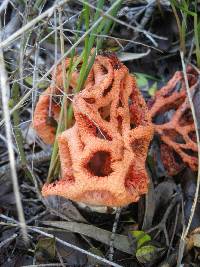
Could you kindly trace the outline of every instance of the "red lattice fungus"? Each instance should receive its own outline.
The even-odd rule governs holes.
[[[132,202],[136,202],[142,194],[146,193],[148,188],[148,178],[145,167],[145,163],[148,147],[153,135],[153,127],[149,113],[146,104],[137,87],[134,77],[130,75],[127,68],[112,54],[97,56],[90,74],[92,78],[82,91],[73,98],[73,106],[75,118],[75,123],[73,127],[63,132],[58,138],[60,160],[61,162],[61,179],[51,184],[45,184],[42,189],[43,196],[56,195],[62,196],[72,200],[82,202],[93,205],[116,206],[123,206]]]
[[[155,125],[155,132],[159,135],[161,140],[165,144],[161,144],[161,158],[163,159],[163,163],[169,175],[175,175],[182,169],[181,165],[177,163],[176,157],[180,158],[187,165],[194,171],[198,168],[198,152],[195,132],[195,128],[187,95],[185,82],[182,71],[177,71],[167,85],[158,90],[153,100],[150,104],[150,113]],[[187,75],[191,94],[193,97],[198,87],[198,73],[189,65],[187,69]],[[164,121],[159,124],[157,119],[161,114]]]

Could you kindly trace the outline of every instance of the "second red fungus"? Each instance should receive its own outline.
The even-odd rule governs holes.
[[[161,158],[163,159],[163,163],[169,175],[176,175],[182,168],[181,164],[177,164],[176,155],[187,165],[194,171],[198,169],[198,151],[195,133],[195,128],[187,95],[185,82],[182,71],[177,71],[170,81],[164,87],[157,91],[152,103],[150,103],[150,114],[154,122],[155,128],[155,132],[159,135],[161,140],[167,147],[161,145]],[[187,76],[190,88],[191,95],[194,95],[198,84],[198,74],[190,65],[187,69]],[[162,121],[158,121],[158,117],[162,114]]]

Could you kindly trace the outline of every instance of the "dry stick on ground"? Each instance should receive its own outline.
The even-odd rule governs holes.
[[[2,97],[2,103],[5,122],[5,129],[6,135],[8,142],[8,150],[10,166],[11,171],[11,175],[13,186],[13,190],[15,195],[16,203],[17,210],[18,214],[23,237],[25,241],[28,241],[27,231],[26,226],[24,214],[21,200],[20,196],[19,187],[16,168],[15,163],[15,159],[13,147],[12,142],[12,129],[10,117],[9,113],[8,96],[10,90],[7,79],[7,75],[5,67],[4,60],[3,50],[1,48],[0,51],[0,81]],[[1,28],[1,21],[0,23],[0,30]]]
[[[35,227],[28,226],[28,229],[32,230],[32,231],[48,237],[53,238],[58,242],[66,246],[76,250],[82,253],[92,257],[99,261],[100,261],[105,264],[108,264],[108,266],[121,267],[122,267],[121,265],[117,264],[99,256],[89,252],[76,246],[71,244],[67,242],[62,240],[63,239],[58,238],[51,234],[49,234],[45,232],[40,230]]]
[[[149,2],[145,8],[144,15],[141,20],[139,26],[138,24],[138,28],[140,28],[141,32],[142,30],[143,32],[146,25],[152,16],[152,15],[154,12],[156,5],[155,1],[150,3]],[[133,47],[133,43],[128,43],[125,48],[125,50],[131,49]],[[139,31],[137,32],[136,33],[132,39],[132,40],[136,40],[138,36]]]
[[[58,263],[51,263],[47,264],[37,264],[33,265],[35,264],[31,265],[24,265],[20,267],[63,267],[63,265],[64,264]],[[63,263],[67,265],[64,265],[65,266],[69,266],[68,263]]]
[[[1,242],[0,243],[0,249],[8,243],[12,242],[18,235],[15,233],[9,237]]]
[[[182,51],[181,50],[180,54],[182,66],[186,88],[188,98],[192,114],[194,122],[198,149],[198,170],[197,181],[196,190],[190,216],[187,226],[183,231],[181,237],[179,248],[178,258],[177,263],[177,267],[178,267],[182,264],[181,263],[183,256],[186,239],[187,235],[188,235],[191,224],[194,216],[195,210],[197,204],[199,192],[200,182],[200,143],[198,127],[198,122],[196,117],[195,108],[193,103],[192,96],[190,90],[186,72],[186,68],[184,60],[184,55]]]
[[[20,38],[19,51],[19,77],[21,85],[20,85],[22,93],[23,91],[23,85],[24,81],[23,77],[24,71],[24,56],[26,53],[26,51],[29,39],[31,32],[25,35],[25,31]],[[27,5],[26,3],[25,9],[23,13],[24,13],[24,15],[22,19],[22,27],[27,24],[28,19],[28,15],[30,6],[30,1]]]
[[[27,157],[26,158],[29,164],[33,161],[36,164],[50,160],[51,154],[50,152],[40,151],[42,152],[39,152],[33,155],[27,155]],[[1,176],[9,172],[10,170],[9,164],[7,164],[0,167],[0,176]],[[16,159],[15,165],[17,170],[23,169],[24,166],[23,165],[20,161],[19,158],[17,161]]]
[[[1,134],[0,135],[0,139],[7,145],[8,143],[8,139],[7,141],[6,137]],[[18,152],[18,151],[15,145],[16,144],[12,144],[13,145],[13,149],[17,154]],[[0,168],[0,172],[1,174],[1,170]]]
[[[108,257],[111,262],[113,259],[114,249],[114,245],[113,247],[114,243],[115,235],[117,228],[120,216],[122,209],[123,208],[117,208],[115,218],[113,225],[111,238],[110,241],[110,245]]]
[[[9,0],[4,0],[0,6],[0,13],[1,13],[6,9],[8,4],[9,4]]]
[[[82,253],[92,257],[101,262],[105,264],[107,264],[107,266],[119,267],[123,267],[120,265],[115,263],[108,260],[104,258],[94,254],[90,252],[80,248],[61,239],[56,237],[52,234],[47,233],[41,230],[37,227],[31,226],[27,226],[27,229],[31,230],[31,231],[45,236],[50,238],[54,238],[56,241],[65,246],[76,250]],[[11,222],[12,222],[12,226],[20,226],[20,223],[17,221],[9,217],[2,214],[0,214],[0,218],[5,219],[3,220],[7,220]]]
[[[165,213],[162,219],[159,224],[152,228],[147,231],[147,233],[153,232],[154,230],[158,229],[158,232],[157,232],[155,237],[158,236],[161,231],[163,231],[165,236],[167,246],[169,246],[170,242],[169,241],[169,237],[167,231],[166,224],[169,217],[169,215],[172,210],[179,200],[180,196],[179,192],[178,194],[177,192],[174,196],[165,212]]]
[[[169,246],[167,254],[167,258],[169,258],[171,250],[172,250],[172,247],[176,231],[178,221],[180,210],[180,204],[178,204],[176,210],[176,215],[174,224],[174,228],[172,234],[172,235]]]
[[[56,247],[56,252],[57,254],[62,267],[66,267],[65,266],[62,256],[57,248]]]
[[[148,229],[152,226],[153,219],[155,212],[155,192],[153,183],[152,179],[152,175],[153,175],[148,168],[147,170],[148,170],[149,181],[148,192],[145,197],[145,211],[143,221],[142,230],[144,230],[144,231]]]

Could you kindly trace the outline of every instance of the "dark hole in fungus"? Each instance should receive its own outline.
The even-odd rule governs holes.
[[[194,151],[191,149],[189,149],[181,148],[183,152],[184,152],[190,156],[194,157],[198,157],[198,152]]]
[[[77,71],[80,72],[82,65],[82,63],[79,63],[76,68]]]
[[[112,89],[112,83],[109,87],[108,85],[108,88],[105,89],[103,93],[103,97],[105,97]]]
[[[104,51],[101,53],[100,54],[107,57],[111,59],[111,63],[114,69],[117,70],[121,68],[122,66],[122,64],[118,59],[114,53],[108,51]]]
[[[134,153],[137,157],[143,157],[145,153],[146,149],[145,147],[145,143],[143,139],[136,139],[132,141],[131,146],[132,149]]]
[[[108,122],[110,121],[110,110],[111,104],[108,105],[100,108],[99,107],[98,111],[102,119]]]
[[[180,126],[184,126],[189,124],[193,124],[193,119],[191,109],[188,108],[184,113],[181,118],[180,123],[179,121]]]
[[[122,133],[122,117],[120,116],[117,117],[118,123],[118,131],[121,135]]]
[[[51,126],[55,128],[57,128],[58,125],[56,120],[55,120],[53,116],[47,116],[46,120],[46,124]]]
[[[164,134],[169,136],[171,140],[179,144],[184,144],[186,143],[182,135],[177,132],[176,130],[172,129],[168,130],[164,130]]]
[[[133,122],[130,123],[130,128],[131,130],[136,128],[136,124]]]
[[[180,91],[182,88],[182,81],[178,81],[176,85],[168,92],[167,93],[167,94],[163,96],[165,97],[169,97],[172,93],[176,92],[180,92]]]
[[[188,133],[189,137],[193,142],[197,143],[196,132],[194,131],[192,131]]]
[[[101,66],[101,69],[104,75],[106,75],[108,73],[107,69],[103,66]]]
[[[183,165],[183,162],[179,154],[178,154],[173,150],[172,152],[175,162],[181,165],[182,163]]]
[[[90,104],[94,104],[95,103],[95,99],[93,98],[84,98],[85,101]]]
[[[121,64],[119,63],[115,63],[113,66],[113,67],[115,70],[119,70],[121,68]]]
[[[118,109],[119,107],[123,107],[123,104],[120,98],[119,100],[118,105]]]
[[[110,115],[109,115],[105,117],[105,121],[110,122]]]
[[[97,127],[95,126],[94,122],[87,117],[88,116],[80,113],[79,116],[84,123],[82,127],[86,128],[84,129],[89,129],[92,133],[92,134],[96,135],[96,131]]]
[[[176,111],[172,108],[173,109],[164,110],[159,112],[159,114],[152,119],[154,120],[152,120],[154,124],[159,125],[161,125],[170,121],[171,121],[172,118],[175,112]]]
[[[131,95],[128,99],[128,104],[130,107],[133,103],[133,100]]]
[[[112,172],[111,163],[111,157],[110,152],[106,151],[99,151],[95,153],[94,154],[88,163],[87,162],[86,169],[94,176],[103,177],[107,176]]]
[[[62,94],[56,94],[58,95],[53,95],[51,98],[52,102],[55,104],[60,106],[61,102],[61,100],[63,96]]]

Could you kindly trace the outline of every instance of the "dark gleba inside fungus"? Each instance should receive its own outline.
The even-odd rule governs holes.
[[[133,76],[129,74],[128,69],[113,55],[102,55],[96,57],[94,64],[90,73],[90,82],[86,83],[82,91],[75,96],[73,100],[73,106],[75,118],[75,123],[73,127],[63,132],[58,136],[59,151],[61,166],[61,179],[54,183],[44,185],[42,191],[43,196],[56,195],[62,196],[72,200],[94,205],[115,206],[122,206],[137,201],[141,195],[147,192],[148,186],[148,177],[145,168],[145,163],[148,147],[153,135],[153,126],[151,122],[151,118],[144,100],[137,87],[136,82]]]

